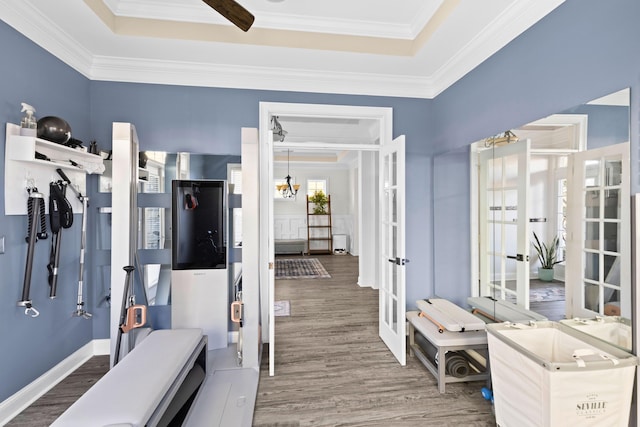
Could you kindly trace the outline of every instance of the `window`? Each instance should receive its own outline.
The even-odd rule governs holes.
[[[326,179],[307,179],[307,195],[312,196],[317,191],[321,191],[325,194],[328,194],[327,181]]]
[[[227,176],[229,187],[229,194],[242,194],[242,173],[241,164],[229,163],[227,166]],[[232,208],[232,229],[233,247],[242,247],[242,208]]]
[[[229,184],[232,184],[229,189],[229,193],[234,194],[242,194],[242,170],[240,164],[228,164],[228,180]]]

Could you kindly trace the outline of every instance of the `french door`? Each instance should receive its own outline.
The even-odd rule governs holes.
[[[630,298],[620,298],[621,294],[627,296],[631,295],[630,240],[629,147],[629,143],[615,145],[577,153],[572,156],[573,166],[568,202],[567,283],[567,293],[571,295],[573,312],[567,313],[572,317],[592,317],[596,315],[621,315],[630,319],[631,313]]]
[[[516,143],[485,150],[479,152],[479,243],[480,295],[502,299],[515,298],[517,304],[529,310],[529,220],[528,209],[530,140],[523,140]]]
[[[402,366],[406,364],[406,303],[405,252],[405,137],[401,136],[390,142],[383,144],[380,153],[380,180],[381,258],[381,282],[379,292],[379,335]]]

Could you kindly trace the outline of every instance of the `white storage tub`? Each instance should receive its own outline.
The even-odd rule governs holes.
[[[591,338],[557,322],[538,322],[531,326],[510,323],[492,324],[487,325],[490,364],[497,424],[502,427],[547,426],[622,426],[627,427],[637,358],[619,348],[596,339]]]
[[[618,316],[608,316],[606,317],[598,317],[594,319],[569,319],[561,320],[560,323],[576,329],[617,346],[627,351],[631,351],[632,345],[632,329],[629,319],[624,319]]]

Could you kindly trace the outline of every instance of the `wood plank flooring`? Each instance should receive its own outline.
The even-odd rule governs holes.
[[[253,423],[257,427],[340,426],[495,426],[491,405],[479,394],[484,382],[448,384],[446,394],[438,393],[435,378],[413,357],[407,357],[407,366],[400,366],[378,336],[378,291],[357,286],[357,258],[348,255],[338,256],[317,256],[331,275],[330,279],[280,280],[276,282],[276,300],[290,300],[291,316],[276,318],[276,376],[268,377],[268,354],[264,353]],[[108,370],[108,356],[97,356],[90,360],[6,425],[12,427],[47,427]]]
[[[495,421],[490,404],[482,398],[480,391],[485,382],[448,384],[446,394],[439,394],[435,379],[417,359],[407,356],[407,366],[401,367],[378,336],[378,291],[357,286],[357,258],[348,255],[340,256],[317,256],[333,278],[325,279],[276,280],[275,300],[289,300],[291,304],[291,316],[276,318],[275,377],[268,377],[268,354],[264,352],[253,422],[255,427],[335,426],[495,426]]]
[[[47,427],[81,396],[109,370],[109,355],[103,356],[95,356],[90,359],[72,373],[12,420],[5,426],[9,427]]]

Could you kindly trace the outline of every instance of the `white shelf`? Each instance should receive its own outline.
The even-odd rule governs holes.
[[[5,215],[23,215],[27,213],[28,188],[34,187],[45,196],[45,205],[48,211],[49,182],[61,180],[60,175],[55,171],[62,168],[72,184],[81,194],[86,195],[86,173],[101,173],[104,168],[102,157],[85,151],[29,136],[21,136],[19,125],[7,123],[6,130],[5,163]],[[82,213],[82,205],[70,187],[66,196],[72,206],[74,213]],[[36,159],[36,152],[40,153],[51,160]]]

